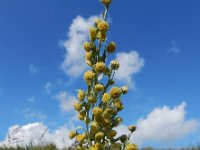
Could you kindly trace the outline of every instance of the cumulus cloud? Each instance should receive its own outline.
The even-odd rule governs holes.
[[[161,108],[156,108],[145,117],[147,118],[142,118],[138,120],[136,124],[137,128],[136,132],[132,135],[131,141],[140,144],[147,142],[152,141],[163,144],[167,144],[173,142],[186,136],[193,132],[197,129],[198,125],[199,124],[197,120],[192,119],[190,120],[186,120],[186,116],[185,107],[186,105],[187,104],[183,103],[173,108],[168,108],[170,107],[165,106]],[[123,134],[128,132],[126,125],[122,125],[117,128],[119,132],[119,134]]]
[[[49,143],[52,143],[56,145],[58,147],[56,148],[62,149],[66,147],[70,146],[72,141],[69,139],[67,135],[69,134],[70,129],[74,128],[72,124],[68,126],[63,126],[51,132],[52,131],[49,131],[48,127],[42,123],[37,122],[35,123],[31,123],[23,126],[15,125],[9,128],[8,133],[5,139],[5,140],[0,142],[0,146],[8,146],[16,147],[17,145],[22,146],[31,145],[29,144],[37,145],[41,145]]]
[[[54,98],[58,100],[59,100],[60,104],[60,109],[64,112],[69,112],[73,110],[73,105],[76,100],[76,97],[73,95],[67,94],[67,92],[63,91],[59,93],[52,98]]]
[[[141,70],[144,65],[144,59],[140,57],[137,51],[131,51],[127,53],[125,52],[121,52],[117,53],[116,58],[120,63],[120,67],[119,70],[116,71],[115,78],[116,79],[124,83],[130,85],[128,86],[134,87],[133,76],[134,75],[141,71]]]
[[[92,16],[86,19],[80,16],[77,16],[72,22],[71,26],[69,27],[68,38],[68,39],[62,42],[62,47],[63,45],[66,50],[66,52],[64,61],[61,66],[62,70],[68,75],[74,77],[76,77],[83,73],[87,66],[84,61],[84,56],[83,43],[88,39],[88,35],[89,27],[93,25],[94,23],[94,19],[98,17],[96,16]]]
[[[33,75],[38,74],[40,72],[40,68],[34,65],[29,65],[29,72]]]

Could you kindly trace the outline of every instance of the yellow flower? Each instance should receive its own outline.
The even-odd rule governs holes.
[[[111,98],[109,94],[108,93],[104,93],[103,98],[102,96],[102,101],[105,103],[109,102]]]
[[[70,131],[69,136],[70,139],[72,139],[76,136],[76,132],[74,131]]]
[[[95,77],[95,73],[90,70],[84,73],[84,79],[88,85],[92,84],[92,82]]]
[[[117,134],[118,133],[114,130],[112,130],[107,133],[107,137],[110,139],[114,138]]]
[[[89,31],[90,31],[90,39],[91,41],[95,41],[97,34],[96,29],[93,27],[91,27]]]
[[[84,48],[86,52],[90,52],[91,51],[93,47],[91,43],[87,42],[84,43]]]
[[[129,131],[134,132],[137,128],[138,127],[131,125],[133,126],[130,126],[128,127]]]
[[[107,47],[107,52],[109,53],[113,53],[116,49],[116,44],[114,42],[110,42]]]
[[[111,98],[117,99],[118,98],[119,98],[122,92],[120,88],[116,87],[114,87],[110,90],[110,94]]]
[[[101,0],[101,1],[104,5],[108,5],[113,1],[111,0]]]
[[[74,105],[74,109],[78,111],[80,111],[82,108],[82,104],[79,102],[75,102]]]
[[[115,111],[114,110],[110,108],[106,108],[106,109],[103,114],[104,114],[104,118],[109,119],[111,116]]]
[[[80,120],[84,120],[86,114],[84,113],[80,113],[79,112],[78,117]]]
[[[89,124],[91,129],[91,133],[96,133],[99,129],[99,124],[96,122],[94,121]]]
[[[107,37],[105,32],[103,32],[99,31],[97,35],[97,38],[101,41],[99,42],[104,42],[105,41]]]
[[[110,119],[103,119],[102,123],[103,127],[108,128],[112,125],[111,124]]]
[[[116,106],[117,110],[118,111],[119,111],[123,109],[123,106],[120,99],[117,99],[113,104],[115,108]]]
[[[116,60],[112,60],[114,61],[111,61],[110,65],[111,69],[116,70],[118,70],[120,66],[119,62]]]
[[[109,26],[107,22],[105,21],[100,21],[98,24],[98,29],[103,32],[106,32],[109,28]]]
[[[110,150],[121,150],[121,144],[119,143],[113,143],[111,146]]]
[[[93,103],[93,104],[96,103],[96,99],[95,96],[91,95],[89,96],[88,97],[88,102]]]
[[[86,134],[80,134],[76,136],[76,141],[81,142],[86,138]]]
[[[126,145],[125,150],[139,150],[136,144],[132,144],[130,143]]]
[[[95,139],[98,141],[102,139],[103,139],[104,135],[104,133],[102,132],[97,132],[95,135]]]
[[[119,125],[119,123],[120,125],[123,120],[121,117],[117,117],[114,121],[114,125],[115,127]]]
[[[79,101],[83,101],[84,100],[86,95],[84,91],[83,90],[79,90],[78,92],[78,96],[77,96]]]
[[[103,110],[102,109],[98,107],[94,107],[92,111],[93,115],[96,116],[101,116],[103,112]]]
[[[92,53],[90,52],[86,52],[85,55],[85,59],[87,60],[91,60],[92,56]]]
[[[104,62],[97,62],[95,65],[95,70],[97,73],[101,73],[105,71],[106,68]]]
[[[96,84],[94,90],[96,91],[94,92],[99,92],[104,90],[104,86],[101,84]]]
[[[123,86],[121,89],[123,94],[127,94],[128,92],[128,87],[127,86]]]

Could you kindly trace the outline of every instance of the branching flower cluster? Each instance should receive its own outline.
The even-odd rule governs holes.
[[[114,79],[115,71],[119,69],[120,65],[118,61],[114,60],[109,63],[106,61],[109,55],[115,52],[116,48],[115,42],[107,42],[107,33],[109,29],[109,24],[106,19],[107,13],[112,0],[101,0],[101,1],[105,7],[105,9],[102,14],[102,19],[97,19],[94,24],[95,25],[89,29],[89,35],[90,41],[84,43],[85,56],[85,60],[88,65],[90,69],[84,73],[84,79],[87,85],[87,91],[83,90],[79,90],[77,95],[78,101],[74,103],[74,108],[78,113],[78,118],[85,123],[85,127],[80,132],[79,129],[71,131],[69,135],[70,139],[74,139],[78,150],[138,150],[137,145],[129,143],[130,135],[136,130],[136,126],[129,126],[130,133],[127,135],[122,135],[117,138],[117,132],[113,129],[123,122],[123,119],[117,114],[124,109],[121,97],[121,95],[125,94],[129,91],[127,86],[121,87],[113,86],[115,83]]]

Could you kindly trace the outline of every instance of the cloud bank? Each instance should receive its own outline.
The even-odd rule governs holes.
[[[131,142],[136,143],[140,145],[146,142],[153,141],[157,143],[166,144],[179,140],[192,133],[197,129],[199,124],[197,120],[191,119],[187,121],[186,116],[185,108],[186,104],[183,103],[173,108],[169,108],[168,106],[159,107],[155,108],[144,118],[139,119],[136,123],[137,129],[131,138]],[[4,141],[0,142],[0,146],[6,145],[9,146],[16,146],[16,144],[23,146],[31,143],[36,144],[54,143],[58,148],[64,148],[65,146],[69,146],[72,142],[68,138],[68,134],[70,129],[74,128],[73,125],[61,127],[54,131],[50,132],[47,126],[41,123],[33,123],[22,126],[16,125],[10,127],[6,138]],[[116,128],[118,135],[129,133],[126,125],[121,125]]]
[[[173,108],[169,108],[168,106],[164,106],[161,108],[159,107],[155,108],[144,118],[139,119],[136,123],[137,129],[136,131],[131,138],[131,141],[140,145],[146,142],[154,142],[162,144],[168,144],[180,139],[190,134],[196,130],[199,124],[198,121],[193,119],[189,120],[186,119],[186,115],[185,108],[186,105],[187,104],[183,103]],[[122,125],[118,127],[119,134],[123,134],[128,132],[126,125]]]

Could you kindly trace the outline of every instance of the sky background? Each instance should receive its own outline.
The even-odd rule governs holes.
[[[143,0],[117,1],[113,0],[109,14],[110,30],[108,34],[108,41],[114,40],[117,44],[117,51],[111,58],[116,58],[123,60],[127,58],[128,62],[123,62],[122,66],[127,67],[127,72],[120,72],[125,75],[121,79],[118,75],[119,84],[128,84],[131,88],[129,94],[123,97],[125,108],[121,114],[124,119],[123,127],[132,124],[137,124],[139,132],[135,134],[137,141],[143,146],[149,145],[165,147],[170,146],[174,147],[187,146],[191,144],[195,144],[200,141],[200,131],[198,127],[200,118],[199,108],[200,104],[200,66],[199,68],[200,61],[199,57],[200,53],[200,0],[169,0],[165,1],[155,0]],[[15,1],[7,0],[0,0],[0,7],[0,120],[0,141],[4,140],[9,128],[17,124],[21,126],[25,126],[30,123],[40,122],[48,126],[49,130],[53,131],[62,126],[66,126],[70,122],[75,125],[81,124],[75,118],[71,105],[75,98],[77,89],[86,87],[82,77],[85,66],[80,67],[80,70],[72,75],[69,69],[74,65],[73,61],[82,64],[82,56],[78,57],[84,51],[81,46],[82,41],[87,40],[87,26],[92,24],[92,20],[91,16],[99,16],[104,6],[96,0],[89,0],[85,1],[77,0],[61,0],[57,1],[53,0],[36,0],[32,1],[22,0]],[[76,56],[70,54],[76,51]],[[71,46],[66,44],[71,42]],[[76,45],[74,49],[73,44]]]

